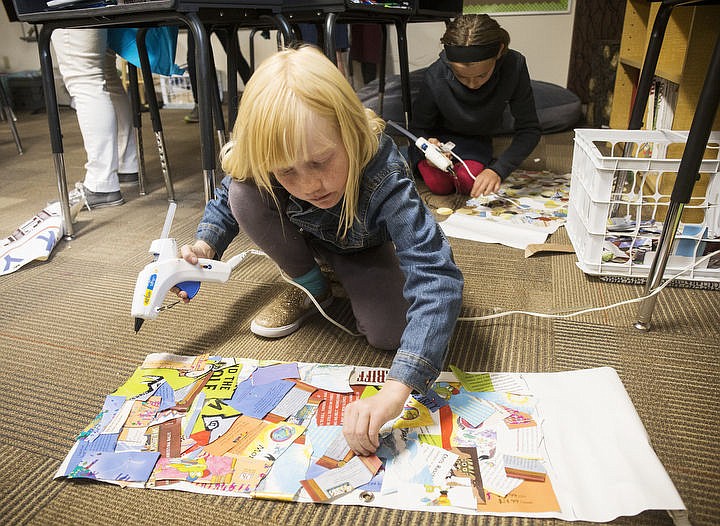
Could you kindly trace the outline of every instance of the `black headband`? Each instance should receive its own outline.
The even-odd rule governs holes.
[[[450,62],[467,63],[478,62],[496,57],[501,49],[501,42],[496,42],[483,45],[459,46],[444,45],[447,60]]]

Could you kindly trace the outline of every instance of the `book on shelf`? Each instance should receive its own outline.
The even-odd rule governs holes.
[[[654,77],[650,90],[647,106],[647,111],[645,129],[649,130],[670,129],[672,126],[676,104],[679,85],[661,77]]]
[[[664,130],[671,129],[672,127],[678,94],[679,85],[665,78],[655,76],[651,85],[647,103],[647,108],[645,126],[645,130]],[[638,153],[638,157],[643,157],[664,158],[666,151],[666,145],[646,143],[648,144],[642,144]]]

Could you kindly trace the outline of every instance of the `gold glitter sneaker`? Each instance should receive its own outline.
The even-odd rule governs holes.
[[[250,329],[254,334],[268,338],[280,338],[295,332],[307,318],[317,313],[317,309],[313,303],[302,290],[293,286],[284,291],[268,305],[259,312],[252,322]],[[332,290],[329,286],[327,292],[320,297],[315,298],[323,309],[329,306],[333,300]]]

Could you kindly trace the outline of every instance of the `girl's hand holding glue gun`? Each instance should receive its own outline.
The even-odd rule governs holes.
[[[477,197],[495,193],[499,190],[501,183],[501,177],[493,170],[489,168],[484,168],[479,174],[475,175],[466,167],[470,175],[474,181],[473,186],[470,192],[470,197]],[[428,138],[429,143],[438,147],[445,157],[452,159],[453,154],[451,150],[447,149],[444,144],[434,137]],[[458,158],[458,162],[463,163],[462,159]],[[432,163],[432,160],[428,158],[428,161]],[[443,169],[439,165],[438,168]]]

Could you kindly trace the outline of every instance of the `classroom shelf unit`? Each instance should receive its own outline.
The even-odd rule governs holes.
[[[689,130],[714,44],[720,29],[720,4],[699,6],[684,6],[673,9],[668,23],[655,74],[660,77],[679,85],[671,128],[678,130]],[[637,82],[660,2],[644,0],[627,0],[609,127],[616,129],[627,129]],[[720,129],[720,113],[715,118],[713,129]]]

